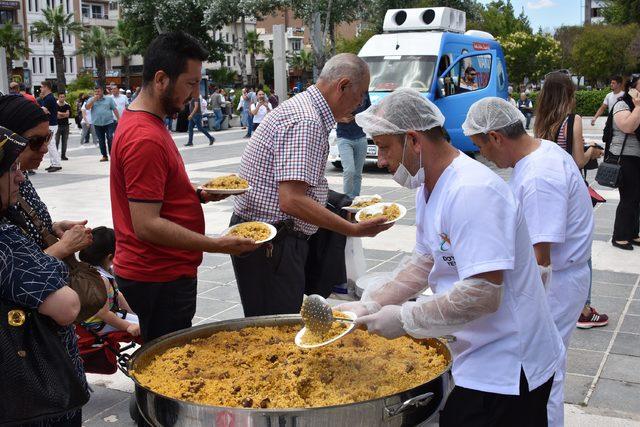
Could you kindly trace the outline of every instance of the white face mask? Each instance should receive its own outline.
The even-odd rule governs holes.
[[[425,175],[424,168],[421,166],[415,175],[411,175],[407,168],[403,164],[407,138],[406,134],[405,136],[403,147],[403,155],[402,160],[397,170],[393,176],[393,180],[403,187],[410,189],[414,189],[419,187],[424,183],[425,179]],[[422,164],[422,159],[420,153],[420,163]]]

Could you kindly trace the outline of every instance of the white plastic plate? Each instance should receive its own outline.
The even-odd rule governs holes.
[[[276,228],[272,225],[264,222],[259,222],[264,225],[265,225],[269,228],[270,232],[270,234],[268,238],[260,241],[256,241],[256,243],[263,243],[267,242],[271,240],[276,236],[277,232]],[[223,236],[231,234],[230,233],[230,232],[241,224],[237,224],[235,225],[230,227],[224,230],[221,235]]]
[[[219,189],[207,188],[201,185],[197,188],[199,189],[210,194],[229,195],[237,195],[242,194],[250,190],[251,190],[251,186],[241,189]]]
[[[407,208],[398,203],[389,202],[385,203],[378,203],[359,210],[355,217],[356,221],[360,222],[365,220],[361,220],[361,216],[364,214],[382,213],[384,207],[389,206],[395,204],[399,207],[400,211],[400,216],[394,220],[388,221],[385,224],[393,223],[399,220],[405,216],[407,212]]]
[[[353,200],[352,205],[341,208],[352,213],[356,213],[360,210],[365,208],[354,207],[353,205],[367,201],[369,201],[375,198],[382,200],[382,196],[376,194],[374,195],[366,195],[358,196]]]
[[[296,345],[302,348],[315,348],[327,345],[332,343],[340,339],[351,332],[355,329],[355,323],[350,322],[346,322],[348,326],[342,333],[324,342],[316,344],[302,344],[302,337],[306,332],[306,327],[303,327],[296,335],[294,340]],[[343,311],[342,313],[349,317],[350,319],[354,320],[358,317],[355,313],[348,311]]]

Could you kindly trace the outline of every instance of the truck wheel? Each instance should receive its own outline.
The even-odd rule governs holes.
[[[333,166],[338,169],[342,169],[342,165],[340,161],[334,161],[333,163],[332,161]]]

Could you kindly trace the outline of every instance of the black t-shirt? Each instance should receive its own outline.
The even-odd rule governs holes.
[[[58,104],[54,96],[50,93],[43,98],[38,100],[41,107],[46,107],[49,113],[49,126],[57,126],[58,124],[57,114],[58,108]]]
[[[58,103],[58,112],[63,113],[65,113],[70,112],[71,108],[69,104],[65,102],[65,104],[61,106]],[[61,126],[68,126],[69,124],[69,118],[61,118],[59,119],[58,120],[58,125]]]

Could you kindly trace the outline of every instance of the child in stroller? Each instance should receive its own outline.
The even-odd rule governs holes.
[[[106,227],[98,227],[92,230],[93,242],[90,246],[80,251],[79,258],[96,268],[102,277],[107,291],[107,301],[104,307],[92,317],[76,326],[76,331],[79,338],[78,342],[86,373],[112,374],[117,370],[118,364],[126,363],[128,356],[122,352],[134,347],[136,343],[141,344],[140,329],[137,316],[132,312],[123,295],[119,292],[111,271],[111,267],[115,248],[115,235],[114,230]],[[129,343],[123,348],[119,343]]]

